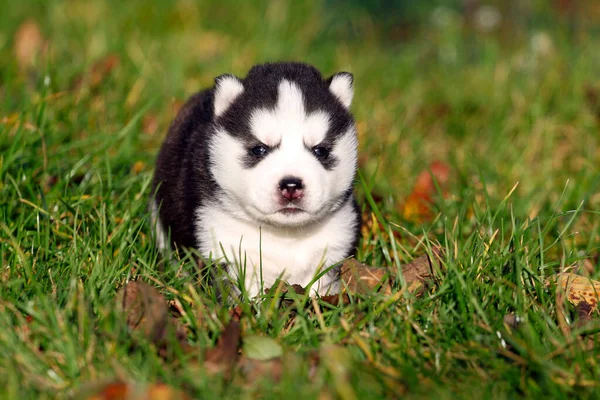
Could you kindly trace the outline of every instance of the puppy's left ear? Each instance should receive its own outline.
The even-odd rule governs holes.
[[[329,84],[329,88],[332,93],[338,98],[345,108],[349,108],[352,102],[354,93],[353,82],[353,75],[347,72],[341,72],[334,75],[327,80]]]
[[[214,112],[217,117],[221,116],[244,90],[243,84],[239,78],[229,74],[225,74],[215,78],[214,97]]]

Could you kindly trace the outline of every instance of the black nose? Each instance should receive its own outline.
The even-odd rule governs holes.
[[[294,177],[287,177],[282,179],[279,183],[279,188],[283,197],[289,200],[294,200],[302,197],[303,193],[303,183],[301,179]]]

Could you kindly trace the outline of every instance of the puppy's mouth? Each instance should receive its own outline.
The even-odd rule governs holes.
[[[292,206],[287,206],[278,210],[277,212],[286,215],[295,215],[306,212],[304,210],[298,207]]]

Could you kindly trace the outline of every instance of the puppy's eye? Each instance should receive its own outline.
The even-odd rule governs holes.
[[[325,147],[321,146],[315,146],[312,151],[315,156],[320,159],[324,159],[328,158],[329,154],[330,154],[330,150]]]
[[[268,151],[269,150],[267,146],[263,145],[257,145],[250,149],[250,150],[253,155],[261,157],[266,155]]]

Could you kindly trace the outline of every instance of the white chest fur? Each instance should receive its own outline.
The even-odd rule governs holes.
[[[245,287],[250,296],[257,296],[262,288],[269,288],[280,277],[290,283],[305,286],[312,282],[317,275],[334,264],[343,260],[352,242],[356,223],[352,204],[348,201],[343,207],[315,226],[298,228],[278,228],[270,226],[262,226],[238,219],[217,206],[206,206],[198,209],[196,224],[201,253],[204,257],[211,255],[214,261],[227,262],[234,279],[238,278],[240,269],[245,267]],[[313,290],[320,294],[335,293],[339,291],[339,285],[333,274],[325,274],[312,285]]]

